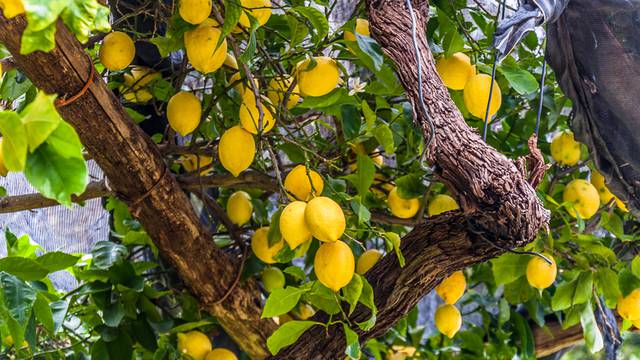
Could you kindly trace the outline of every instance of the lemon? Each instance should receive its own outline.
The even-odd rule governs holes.
[[[382,155],[382,151],[378,148],[374,149],[371,153],[367,154],[367,151],[362,143],[358,143],[351,146],[353,151],[357,154],[364,155],[368,155],[372,160],[376,166],[381,167],[384,165],[384,156]],[[349,169],[353,172],[357,171],[358,167],[357,164],[357,158],[354,162],[349,164]]]
[[[212,8],[212,4],[211,0],[180,0],[179,7],[179,13],[183,20],[191,24],[197,25],[201,23],[206,20],[209,16],[211,12]]]
[[[449,338],[453,338],[460,328],[462,323],[461,315],[458,309],[453,305],[448,304],[444,304],[439,306],[435,313],[435,324],[438,330]]]
[[[370,37],[370,33],[369,24],[368,20],[357,18],[356,21],[355,29],[356,33],[360,34],[361,36]],[[353,32],[349,31],[345,31],[344,34],[344,39],[348,41],[357,41],[356,36]]]
[[[297,165],[286,175],[284,182],[284,186],[288,193],[287,196],[292,200],[297,200],[308,201],[314,196],[313,191],[314,189],[316,197],[322,193],[324,186],[323,178],[316,172],[309,169],[307,175],[307,168],[303,165]]]
[[[598,192],[592,184],[582,179],[577,179],[570,182],[565,188],[563,194],[563,202],[569,202],[573,205],[567,208],[568,213],[574,217],[576,217],[576,210],[582,219],[589,219],[598,212],[600,201]]]
[[[270,264],[276,263],[276,261],[273,257],[284,247],[284,242],[282,239],[272,246],[269,246],[268,235],[269,227],[261,227],[255,231],[251,239],[251,247],[256,257],[265,263]]]
[[[311,240],[312,235],[305,221],[305,211],[307,204],[302,201],[293,201],[284,208],[281,214],[279,221],[280,231],[282,236],[291,249],[296,249],[299,245]]]
[[[274,78],[270,80],[269,85],[269,89],[267,95],[273,104],[278,104],[283,103],[286,95],[294,80],[293,77],[288,76],[281,78]],[[288,95],[286,107],[290,109],[296,106],[300,100],[299,89],[298,85],[296,84]]]
[[[420,207],[420,202],[418,198],[408,199],[404,199],[399,196],[397,187],[394,187],[389,193],[387,201],[390,210],[393,215],[399,218],[406,219],[411,218],[416,215]]]
[[[444,303],[452,305],[456,303],[462,296],[466,288],[466,280],[464,275],[462,271],[457,271],[442,281],[436,288],[436,292],[442,299]]]
[[[224,132],[220,139],[218,147],[218,153],[220,161],[224,168],[228,170],[233,176],[237,177],[240,173],[248,168],[253,162],[255,154],[255,143],[252,135],[241,127],[237,125]]]
[[[208,167],[213,161],[212,157],[208,156],[199,155],[199,156],[193,154],[189,154],[182,157],[182,164],[184,168],[187,172],[194,172],[198,170],[198,169],[202,169]],[[203,175],[212,171],[213,170],[209,168],[205,170],[202,170],[200,174]]]
[[[443,82],[449,89],[456,90],[463,90],[469,78],[475,75],[475,68],[472,66],[470,58],[464,53],[458,52],[447,58],[443,56],[436,62],[436,69]],[[482,118],[484,118],[484,111],[482,114]]]
[[[465,106],[472,115],[483,120],[484,121],[489,97],[491,82],[491,76],[484,74],[478,74],[469,77],[464,87],[463,98]],[[502,100],[501,90],[498,84],[494,81],[493,93],[489,113],[489,120],[496,114],[501,106]]]
[[[620,316],[624,319],[631,321],[635,321],[640,320],[640,289],[635,289],[629,294],[625,297],[619,298],[617,305],[617,310]]]
[[[345,230],[346,226],[346,222],[344,214],[341,208],[336,202],[329,198],[320,196],[309,201],[305,210],[305,219],[308,227],[314,237],[323,242],[335,242],[341,237]]]
[[[0,0],[0,7],[3,11],[3,15],[8,19],[10,19],[25,12],[25,8],[21,0]]]
[[[236,225],[241,226],[247,223],[251,218],[253,210],[253,206],[251,202],[251,198],[249,194],[244,191],[235,191],[229,198],[227,202],[226,208],[229,219]]]
[[[375,249],[370,249],[366,251],[358,258],[356,266],[356,273],[363,275],[375,265],[379,260],[382,256],[382,254],[379,250]]]
[[[260,114],[253,91],[242,91],[242,103],[240,107],[239,115],[240,123],[244,129],[253,134],[258,134],[260,129],[263,134],[267,133],[275,126],[275,120],[269,106],[269,101],[262,99],[261,106],[263,114],[262,123],[260,123]]]
[[[238,65],[237,60],[233,54],[227,53],[225,59],[224,64],[232,69],[238,70],[239,69]]]
[[[275,267],[268,267],[263,270],[261,278],[264,287],[266,291],[270,293],[275,290],[284,288],[286,280],[283,272],[279,269]]]
[[[528,283],[533,287],[539,289],[545,289],[552,285],[556,278],[557,272],[557,266],[555,261],[552,256],[548,254],[544,254],[548,259],[552,261],[551,265],[549,264],[543,259],[537,256],[532,257],[527,264],[526,275]]]
[[[413,357],[416,353],[416,347],[397,345],[393,345],[390,350],[387,354],[386,360],[404,360],[409,357]]]
[[[315,66],[311,65],[311,58],[298,63],[296,72],[299,89],[302,95],[316,97],[326,95],[336,88],[340,80],[340,72],[337,64],[335,60],[329,57],[314,57]]]
[[[10,347],[14,345],[16,343],[11,335],[9,335],[4,338],[4,342],[6,346]],[[25,340],[23,340],[21,348],[24,348],[29,346],[29,343]]]
[[[99,52],[99,58],[104,67],[112,71],[117,71],[122,70],[129,66],[133,60],[136,52],[133,40],[124,32],[115,31],[106,35],[102,42]]]
[[[300,303],[298,307],[298,317],[302,320],[306,320],[313,316],[315,313],[315,311],[313,307],[305,303]]]
[[[9,171],[8,170],[6,166],[3,153],[2,138],[0,138],[0,176],[4,177],[7,176]]]
[[[233,86],[240,95],[243,95],[247,87],[246,87],[244,82],[242,81],[242,77],[240,73],[241,72],[235,72],[229,79],[229,84]],[[254,87],[257,91],[259,89],[259,85],[258,81],[254,77]],[[253,89],[249,87],[249,91],[253,91]]]
[[[153,99],[153,96],[149,89],[149,86],[154,80],[162,78],[161,74],[148,67],[136,66],[131,69],[131,73],[124,74],[124,84],[119,88],[125,100],[132,103],[144,103]]]
[[[611,200],[613,198],[617,206],[624,212],[628,212],[626,205],[616,196],[612,194],[605,184],[605,179],[603,175],[597,171],[594,170],[591,175],[591,184],[595,187],[598,192],[600,198],[601,204],[605,205],[609,203]]]
[[[445,212],[454,210],[459,209],[457,202],[450,195],[440,194],[433,197],[433,199],[429,202],[428,209],[428,216],[434,216]]]
[[[636,321],[632,321],[633,326],[637,329],[640,329],[640,320],[634,320]]]
[[[348,284],[351,280],[354,274],[355,262],[351,248],[345,243],[341,241],[336,241],[324,243],[320,246],[315,256],[314,263],[314,271],[319,281],[325,286],[333,291],[337,291]]]
[[[189,356],[196,360],[204,360],[206,355],[212,350],[212,344],[209,338],[204,334],[198,331],[191,331],[186,333],[180,333],[177,335],[178,341],[177,343],[179,352]]]
[[[579,162],[581,155],[581,147],[579,142],[575,141],[573,133],[569,131],[563,131],[555,136],[552,141],[550,147],[552,158],[561,165],[572,166]]]
[[[192,66],[198,71],[203,74],[207,74],[215,71],[220,68],[226,59],[227,51],[227,42],[225,38],[218,47],[218,42],[222,34],[221,30],[216,27],[217,23],[211,19],[207,19],[196,28],[185,32],[184,37],[184,41],[187,57]]]
[[[167,110],[167,116],[169,124],[172,128],[182,136],[185,136],[195,130],[198,126],[200,122],[202,111],[200,100],[193,94],[189,92],[181,91],[171,97],[168,103]]]
[[[236,360],[238,359],[236,355],[231,351],[227,349],[221,348],[217,348],[209,352],[205,358],[205,360]]]
[[[240,5],[243,9],[239,19],[239,24],[247,29],[251,26],[249,18],[247,15],[247,13],[254,17],[258,22],[261,26],[267,23],[272,13],[271,4],[271,0],[240,0]]]

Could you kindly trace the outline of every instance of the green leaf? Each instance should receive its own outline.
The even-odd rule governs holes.
[[[42,293],[38,293],[33,308],[35,315],[38,320],[49,333],[53,336],[55,329],[55,325],[52,310],[49,304],[48,300]]]
[[[591,353],[596,353],[603,349],[604,345],[603,338],[595,318],[592,308],[591,304],[588,304],[585,308],[581,314],[580,319],[583,331],[585,342]]]
[[[369,191],[369,189],[373,183],[375,175],[375,165],[373,161],[369,156],[362,154],[357,154],[357,170],[356,177],[354,185],[355,185],[360,195],[363,196]]]
[[[222,32],[221,39],[225,39],[232,31],[237,25],[242,13],[242,9],[236,1],[228,1],[228,0],[224,2],[225,13],[224,22],[222,28]]]
[[[290,275],[297,280],[303,281],[306,279],[306,275],[304,271],[304,270],[297,266],[289,266],[283,270],[284,273]]]
[[[345,299],[350,306],[349,315],[351,315],[355,309],[359,299],[360,299],[363,289],[363,283],[362,278],[359,274],[354,274],[351,280],[342,290],[343,295]]]
[[[345,353],[349,358],[354,359],[360,359],[361,355],[361,352],[359,340],[357,333],[352,330],[346,323],[343,323],[343,327],[345,335],[346,343]]]
[[[6,257],[1,259],[0,260],[0,271],[3,271],[12,274],[25,281],[32,281],[39,280],[45,277],[49,272],[46,268],[42,266],[36,261],[32,259],[21,257]]]
[[[62,20],[67,26],[76,36],[81,43],[85,43],[89,38],[93,29],[102,32],[107,32],[110,28],[109,24],[108,11],[100,11],[108,9],[101,5],[98,1],[76,0],[69,0],[66,8],[62,11],[61,16]]]
[[[340,118],[342,123],[342,127],[345,139],[346,141],[351,140],[359,134],[360,130],[360,115],[356,106],[351,104],[346,104],[341,106],[341,114]]]
[[[640,278],[640,255],[636,255],[632,261],[631,262],[631,271],[636,277]]]
[[[99,241],[94,247],[91,252],[93,259],[92,265],[99,269],[106,269],[110,268],[113,264],[119,261],[126,259],[129,253],[126,247],[112,242],[106,241]]]
[[[287,288],[274,290],[267,299],[261,317],[264,318],[269,318],[287,313],[293,309],[298,303],[301,296],[309,291],[309,289],[303,288],[303,289],[290,286],[285,287]]]
[[[280,217],[284,208],[280,208],[273,214],[271,219],[267,236],[269,248],[273,246],[282,240],[282,236],[279,227]]]
[[[511,317],[515,327],[515,332],[518,336],[520,344],[520,346],[518,347],[523,355],[528,358],[533,358],[535,350],[535,343],[531,329],[529,325],[525,319],[519,313],[514,310],[511,314]]]
[[[323,286],[323,285],[316,281],[313,284],[311,292],[305,294],[305,300],[315,307],[331,315],[339,313],[340,309],[335,299],[335,295],[333,291]]]
[[[125,313],[124,306],[121,301],[116,301],[103,310],[103,320],[105,324],[110,327],[118,327],[120,323],[124,317]]]
[[[506,253],[501,256],[491,261],[494,278],[497,286],[509,283],[519,278],[525,274],[527,264],[529,259],[528,257],[511,253]]]
[[[564,282],[558,286],[552,298],[551,304],[553,312],[567,309],[572,306],[576,305],[583,304],[590,300],[592,296],[593,278],[593,273],[582,273],[574,280],[570,282]]]
[[[400,177],[396,179],[396,183],[398,190],[398,194],[401,198],[406,199],[411,199],[415,198],[420,197],[426,192],[426,187],[422,181],[422,176],[414,173],[411,173]]]
[[[256,31],[260,25],[258,21],[251,15],[247,13],[251,25],[249,30],[250,36],[244,51],[238,59],[239,62],[244,63],[249,63],[253,57],[255,53],[257,45],[256,36]]]
[[[174,334],[186,332],[191,330],[213,324],[213,322],[209,320],[202,320],[200,321],[190,322],[182,324],[178,326],[172,328],[170,331],[171,334]]]
[[[37,51],[49,52],[55,48],[55,42],[56,26],[54,22],[41,30],[34,30],[31,26],[31,20],[29,24],[23,33],[22,37],[20,53],[23,55],[27,55]]]
[[[76,264],[80,258],[72,255],[61,252],[49,252],[37,258],[36,261],[50,273],[66,269]]]
[[[311,321],[297,321],[293,320],[286,323],[279,327],[267,340],[267,346],[272,355],[276,355],[281,349],[295,343],[304,332],[315,325],[323,325],[322,323]]]
[[[4,273],[0,273],[0,278],[1,290],[3,293],[4,304],[10,315],[20,326],[24,328],[31,314],[32,308],[36,298],[36,291],[28,284],[16,277],[12,275]]]
[[[59,300],[49,304],[52,312],[52,316],[54,324],[54,328],[53,333],[57,333],[62,326],[68,310],[69,304],[68,300]]]
[[[391,243],[395,253],[398,258],[400,266],[404,267],[405,263],[405,259],[401,251],[401,238],[397,233],[393,232],[387,232],[386,231],[385,236]]]
[[[311,29],[313,30],[315,34],[314,38],[316,44],[321,42],[328,35],[329,31],[329,25],[327,17],[319,10],[315,8],[308,6],[298,6],[291,9],[307,19],[311,25]]]
[[[395,151],[393,133],[389,126],[385,124],[382,124],[373,129],[372,132],[376,139],[384,149],[387,154],[393,154]]]
[[[622,296],[626,296],[636,289],[640,287],[640,278],[636,277],[631,271],[626,268],[619,272],[618,276],[618,280],[619,288],[622,294]]]
[[[366,121],[367,127],[369,130],[373,130],[374,127],[376,122],[377,116],[375,112],[373,111],[369,105],[366,100],[362,100],[361,105],[362,111]]]
[[[610,308],[615,308],[619,297],[621,296],[621,293],[618,282],[618,275],[612,270],[608,268],[602,268],[597,271],[595,281],[596,281],[596,285],[599,291],[604,297],[606,305]]]
[[[369,282],[367,281],[366,277],[361,277],[363,285],[362,292],[360,297],[359,302],[371,310],[374,317],[377,312],[377,308],[374,301],[374,294],[373,289]]]
[[[535,292],[534,288],[530,286],[525,276],[521,276],[521,277],[514,281],[507,283],[504,287],[504,299],[508,301],[511,304],[515,305],[524,303],[530,299],[535,296]]]
[[[512,67],[504,64],[499,68],[500,72],[504,75],[507,80],[512,88],[517,92],[522,95],[529,94],[535,91],[539,88],[538,82],[532,74],[526,70],[516,67]]]
[[[56,95],[46,95],[43,91],[39,91],[35,98],[20,114],[21,120],[24,125],[27,137],[29,151],[32,152],[42,144],[60,124],[62,120],[54,104]]]
[[[63,121],[62,121],[52,134],[47,138],[46,143],[52,146],[60,156],[67,158],[83,159],[82,149],[83,147],[75,130],[71,125]]]
[[[356,40],[358,45],[358,49],[354,49],[359,58],[364,62],[366,67],[367,65],[372,71],[377,72],[381,71],[384,60],[381,49],[378,43],[372,38],[368,36],[363,36],[356,32]]]
[[[6,167],[10,171],[19,172],[23,170],[25,166],[27,157],[28,143],[26,130],[19,117],[15,112],[9,111],[0,111],[0,133],[2,133],[2,150]]]

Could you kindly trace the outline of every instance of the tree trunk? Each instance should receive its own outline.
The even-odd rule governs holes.
[[[223,303],[217,303],[234,284],[240,263],[216,247],[211,236],[202,226],[187,197],[167,168],[157,147],[131,120],[117,98],[98,75],[94,75],[93,83],[85,94],[76,101],[59,108],[60,113],[77,131],[85,147],[106,174],[111,188],[125,200],[162,253],[176,269],[183,281],[199,298],[202,304],[218,319],[225,330],[251,358],[264,358],[267,354],[265,342],[275,327],[272,320],[260,320],[261,306],[260,291],[253,280],[239,283]],[[8,20],[0,15],[0,40],[11,52],[16,64],[36,86],[46,92],[71,96],[82,89],[90,73],[91,64],[80,44],[60,22],[56,36],[57,48],[49,53],[37,52],[24,57],[19,51],[21,35],[26,26],[24,15]]]
[[[483,142],[479,135],[467,125],[435,70],[434,60],[429,49],[425,33],[428,5],[428,1],[414,1],[418,44],[424,71],[423,82],[426,106],[436,131],[428,153],[428,160],[434,167],[436,175],[456,197],[463,210],[436,216],[417,226],[403,239],[401,248],[406,260],[405,268],[400,268],[396,254],[388,254],[366,274],[373,287],[378,312],[376,326],[368,332],[359,331],[361,344],[371,338],[382,335],[397,321],[406,315],[424,295],[450,274],[465,267],[486,261],[503,253],[508,249],[524,245],[533,240],[541,227],[547,224],[549,216],[532,187],[516,164]],[[397,67],[396,72],[414,109],[417,121],[423,129],[426,139],[430,136],[427,116],[421,109],[418,95],[419,81],[411,31],[411,18],[404,0],[367,0],[367,6],[372,34]],[[297,343],[283,350],[276,358],[293,359],[302,356],[311,359],[344,359],[345,339],[340,326],[333,326],[328,331],[318,326],[306,332]],[[539,175],[544,166],[540,153],[531,141],[533,173]],[[359,306],[351,318],[352,323],[366,320],[370,314],[366,308]],[[321,314],[316,319],[325,320]]]

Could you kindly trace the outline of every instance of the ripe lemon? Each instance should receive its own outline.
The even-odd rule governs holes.
[[[281,270],[275,267],[268,267],[263,270],[261,278],[264,287],[266,291],[270,293],[275,290],[284,288],[286,282],[284,274]]]
[[[491,82],[491,76],[484,74],[478,74],[469,77],[464,87],[463,96],[464,103],[468,111],[474,116],[484,120],[489,97]],[[489,119],[498,112],[501,106],[502,100],[501,90],[497,82],[494,82],[493,92],[489,114]]]
[[[299,89],[302,95],[316,97],[326,95],[336,88],[340,80],[340,72],[336,61],[329,57],[322,56],[320,57],[315,57],[315,66],[311,65],[311,58],[298,63],[296,72]]]
[[[569,202],[573,204],[567,208],[568,213],[574,217],[576,217],[576,210],[582,219],[589,219],[598,212],[600,201],[598,192],[592,184],[582,179],[577,179],[570,182],[565,188],[563,194],[563,202]]]
[[[470,59],[465,53],[458,52],[447,58],[443,56],[436,62],[436,69],[444,84],[449,88],[453,90],[463,90],[469,78],[475,75],[475,68],[471,63]],[[481,117],[484,118],[484,111]]]
[[[189,356],[196,360],[204,360],[206,355],[212,350],[212,344],[209,338],[204,334],[198,331],[191,331],[186,333],[180,333],[177,335],[178,341],[177,343],[179,352]]]
[[[337,291],[348,284],[351,280],[354,274],[355,262],[351,248],[345,243],[341,241],[322,243],[315,256],[314,263],[314,271],[319,281],[325,286],[333,291]]]
[[[227,349],[221,348],[217,348],[209,352],[205,358],[205,360],[236,360],[238,359],[235,354],[231,351]]]
[[[117,71],[122,70],[129,66],[133,60],[135,55],[135,48],[133,40],[124,32],[114,31],[105,36],[99,51],[99,58],[104,67],[112,71]]]
[[[253,208],[250,195],[244,191],[235,191],[229,198],[227,202],[226,208],[229,219],[236,225],[241,226],[247,223],[251,219]]]
[[[172,128],[182,136],[185,136],[195,130],[198,126],[200,122],[202,111],[200,100],[193,94],[189,92],[181,91],[171,97],[168,103],[167,110],[167,116],[169,124]]]
[[[262,123],[260,125],[260,114],[253,91],[250,90],[242,92],[242,103],[240,107],[239,115],[240,123],[244,129],[253,134],[258,134],[261,127],[262,133],[265,134],[269,132],[275,125],[275,120],[269,106],[270,104],[268,100],[262,98],[261,105],[263,113]]]
[[[449,338],[453,338],[460,328],[462,323],[461,315],[458,309],[453,305],[447,304],[439,306],[435,313],[435,324],[438,330]]]
[[[227,51],[227,42],[225,38],[218,47],[218,42],[222,34],[221,30],[216,27],[217,23],[211,19],[207,19],[196,28],[184,33],[184,41],[187,57],[192,66],[198,71],[203,74],[207,74],[215,71],[220,68],[226,59]]]
[[[226,56],[224,63],[224,64],[232,69],[238,70],[239,69],[238,65],[237,60],[233,54],[227,53]]]
[[[270,264],[276,263],[276,261],[273,257],[284,247],[284,242],[282,239],[275,244],[269,248],[268,234],[269,228],[267,227],[261,227],[255,231],[251,239],[251,247],[256,257],[265,263]]]
[[[462,296],[466,288],[466,280],[463,271],[457,271],[442,281],[436,288],[436,292],[442,299],[446,304],[454,305]]]
[[[356,18],[355,32],[363,36],[370,37],[370,33],[369,24],[368,20],[358,18],[357,20]],[[344,39],[348,41],[357,41],[356,36],[353,32],[349,31],[345,31],[344,34]]]
[[[324,184],[322,177],[316,172],[309,169],[307,175],[307,168],[303,165],[297,165],[286,175],[284,182],[284,186],[288,193],[287,196],[292,200],[298,200],[307,201],[311,199],[314,194],[312,190],[315,190],[315,195],[318,196],[323,192]]]
[[[375,249],[370,249],[366,251],[358,258],[356,266],[356,273],[363,275],[375,265],[379,260],[382,256],[382,254],[379,250]]]
[[[8,170],[5,163],[2,146],[2,138],[0,138],[0,176],[5,177],[7,176],[9,171]]]
[[[329,198],[320,196],[309,201],[305,210],[305,219],[308,227],[314,237],[323,242],[335,242],[341,237],[345,230],[346,226],[346,222],[344,214],[341,208],[336,202]]]
[[[243,80],[241,75],[240,72],[235,72],[229,79],[229,84],[233,86],[240,95],[243,95],[247,87],[245,83],[241,80]],[[258,81],[254,77],[254,87],[255,89],[259,89],[259,85]],[[253,91],[253,89],[249,87],[249,91]]]
[[[620,316],[624,319],[631,321],[635,321],[640,320],[640,289],[635,289],[629,294],[625,297],[619,299],[617,305],[617,310]]]
[[[390,210],[393,215],[399,218],[408,219],[406,218],[411,218],[416,215],[420,207],[420,202],[418,198],[408,199],[404,199],[399,196],[397,187],[394,187],[389,193],[387,201]]]
[[[278,104],[283,103],[286,95],[293,82],[293,77],[285,77],[283,78],[273,78],[269,83],[269,89],[267,95],[273,104]],[[297,83],[293,88],[289,94],[287,98],[287,103],[286,107],[290,109],[296,106],[300,100],[299,89]]]
[[[539,289],[545,289],[552,285],[556,278],[557,272],[557,266],[555,261],[552,256],[548,254],[543,254],[552,261],[551,265],[539,257],[535,256],[530,259],[527,265],[526,274],[528,283],[533,287]]]
[[[248,168],[253,162],[255,154],[255,143],[252,135],[241,127],[237,125],[224,132],[220,139],[218,147],[218,153],[220,161],[224,168],[228,170],[233,176],[237,177],[240,173]]]
[[[291,249],[296,249],[299,245],[311,240],[312,235],[305,221],[305,211],[307,204],[302,201],[293,201],[284,208],[279,220],[280,231],[282,236]]]
[[[271,0],[240,0],[240,5],[243,9],[239,19],[239,23],[242,27],[249,28],[251,23],[247,14],[248,13],[255,18],[261,26],[267,23],[272,13],[271,4]]]
[[[429,202],[428,209],[428,216],[434,216],[445,212],[454,210],[459,209],[457,202],[450,195],[440,194],[433,197],[433,199]]]
[[[206,20],[209,16],[211,12],[212,8],[212,4],[211,0],[180,0],[179,7],[179,13],[183,20],[191,24],[197,25],[201,23]]]
[[[10,347],[14,345],[16,343],[11,335],[9,335],[4,338],[4,342],[7,347]],[[23,340],[21,348],[24,348],[29,346],[29,343],[25,340]]]
[[[131,69],[131,73],[124,74],[124,83],[120,88],[120,90],[125,100],[125,101],[133,103],[144,103],[153,99],[153,96],[149,89],[149,86],[153,81],[162,77],[160,73],[155,71],[148,67],[136,66]]]
[[[562,165],[571,166],[577,164],[581,156],[581,148],[579,142],[575,141],[573,133],[569,131],[565,131],[556,135],[553,139],[550,146],[551,155],[556,162]]]
[[[198,170],[198,169],[202,169],[208,167],[213,161],[212,157],[208,156],[199,155],[199,156],[193,154],[183,155],[182,162],[184,169],[188,172],[194,172]],[[200,172],[200,175],[203,175],[212,171],[214,169],[208,168]]]
[[[3,11],[3,15],[8,19],[10,19],[25,12],[25,9],[22,0],[0,0],[0,7]]]
[[[624,212],[628,212],[626,205],[616,196],[611,193],[606,185],[605,180],[602,174],[594,170],[591,175],[591,184],[595,187],[598,192],[601,202],[604,205],[609,203],[612,198],[613,198],[617,206]]]
[[[308,304],[304,303],[300,303],[298,307],[298,317],[302,320],[306,320],[313,316],[315,312],[314,308]]]

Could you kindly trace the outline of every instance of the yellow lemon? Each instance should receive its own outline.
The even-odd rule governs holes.
[[[298,307],[298,317],[302,320],[306,320],[313,316],[315,313],[315,311],[313,307],[305,303],[300,303]]]
[[[399,345],[393,345],[387,355],[386,360],[404,360],[415,355],[416,353],[416,349],[415,347]]]
[[[6,346],[10,347],[14,345],[16,343],[11,335],[9,335],[4,338],[4,342]],[[22,348],[28,347],[29,345],[29,343],[25,340],[23,340],[21,347]]]
[[[528,283],[533,287],[539,289],[545,289],[552,285],[556,278],[557,272],[557,266],[555,261],[552,256],[548,254],[544,254],[548,259],[552,261],[552,264],[548,264],[545,260],[537,256],[532,257],[527,264],[526,275]]]
[[[2,146],[2,138],[0,138],[0,176],[4,177],[7,176],[9,171],[8,170],[5,163]]]
[[[124,74],[124,83],[120,88],[120,90],[125,100],[125,101],[133,103],[144,103],[153,99],[153,96],[149,89],[149,86],[153,81],[162,77],[160,73],[155,71],[148,67],[136,66],[131,69],[131,73]]]
[[[341,237],[345,230],[346,226],[346,222],[344,214],[341,208],[336,202],[329,198],[320,196],[309,201],[305,210],[305,219],[308,227],[314,237],[323,242],[335,242]]]
[[[281,214],[279,221],[280,231],[282,236],[291,249],[296,249],[299,245],[311,240],[312,235],[305,221],[305,212],[307,205],[304,201],[293,201],[284,208]]]
[[[617,305],[617,310],[620,316],[624,319],[631,321],[635,321],[640,320],[640,289],[635,289],[629,294],[625,297],[619,298]]]
[[[267,133],[275,126],[275,119],[270,109],[270,103],[265,99],[261,99],[261,106],[263,114],[262,123],[260,123],[260,114],[253,91],[249,90],[250,91],[243,91],[242,96],[242,102],[240,108],[239,115],[240,123],[244,129],[253,134],[258,134],[261,128],[263,135]]]
[[[266,291],[270,293],[275,290],[284,288],[286,282],[284,273],[279,269],[275,267],[268,267],[263,270],[261,278],[264,287]]]
[[[449,338],[453,338],[460,328],[462,323],[461,315],[458,309],[453,305],[447,304],[439,306],[435,313],[435,324],[438,330]]]
[[[183,20],[191,24],[197,25],[201,23],[206,20],[209,16],[211,12],[212,8],[212,4],[211,0],[180,0],[179,7],[179,13]]]
[[[302,95],[316,97],[326,95],[336,88],[340,80],[340,72],[337,64],[335,60],[329,57],[322,56],[313,58],[316,66],[312,66],[311,58],[298,63],[296,72],[299,89]]]
[[[443,56],[436,62],[436,69],[444,84],[449,88],[453,90],[463,90],[469,78],[475,75],[475,68],[472,66],[470,58],[464,53],[458,52],[447,58]]]
[[[205,358],[205,360],[236,360],[238,359],[236,355],[231,351],[227,349],[221,348],[217,348],[209,352]]]
[[[288,193],[287,196],[292,200],[296,200],[309,201],[313,196],[313,189],[315,192],[315,196],[319,196],[322,192],[324,187],[324,183],[322,177],[316,172],[309,169],[307,175],[307,168],[303,165],[297,165],[286,175],[284,182],[284,186]]]
[[[114,31],[105,36],[100,47],[99,54],[100,60],[104,67],[112,71],[117,71],[122,70],[129,66],[133,60],[136,52],[133,40],[124,32]]]
[[[463,271],[457,271],[442,281],[436,288],[436,292],[442,299],[446,304],[454,305],[462,296],[466,288],[466,280]]]
[[[241,75],[240,72],[235,72],[229,79],[229,84],[233,86],[240,95],[243,95],[247,87],[246,87]],[[258,80],[254,78],[254,85],[255,89],[259,90],[259,85]],[[249,88],[249,91],[253,92],[253,88]],[[255,99],[255,94],[254,97]]]
[[[356,18],[355,32],[363,36],[370,37],[370,33],[369,24],[368,20],[358,18],[357,20]],[[356,36],[353,32],[349,31],[345,31],[344,34],[344,39],[348,41],[357,41]]]
[[[251,219],[253,208],[250,195],[244,191],[235,191],[229,198],[227,202],[226,208],[229,219],[236,225],[241,226],[247,223]]]
[[[397,187],[394,187],[389,193],[387,201],[390,210],[393,215],[399,218],[408,219],[406,218],[411,218],[416,215],[420,207],[420,202],[418,198],[408,199],[401,198],[398,193]]]
[[[251,134],[238,125],[237,125],[224,132],[220,139],[218,147],[218,153],[220,161],[224,168],[228,170],[233,176],[237,177],[240,173],[248,168],[253,162],[255,154],[255,142]]]
[[[375,249],[370,249],[366,251],[358,258],[356,266],[356,273],[363,275],[375,265],[379,260],[382,256],[382,254],[379,250]]]
[[[213,161],[212,157],[208,156],[199,155],[199,156],[193,154],[183,155],[182,162],[184,169],[188,172],[195,172],[196,170],[205,168],[209,166]],[[199,174],[203,175],[212,171],[210,167],[209,169],[204,170]]]
[[[338,291],[350,282],[354,274],[355,262],[352,250],[347,244],[341,241],[322,243],[315,256],[314,263],[314,271],[319,281],[328,288],[334,291]]]
[[[637,329],[640,329],[640,320],[634,320],[636,321],[632,321],[633,326]]]
[[[10,19],[25,12],[25,9],[22,0],[0,0],[0,7],[3,11],[3,15],[8,19]]]
[[[459,209],[457,202],[450,196],[444,194],[440,194],[433,197],[433,199],[429,202],[428,209],[428,216],[434,216],[445,212],[454,210]]]
[[[226,56],[224,63],[224,65],[228,66],[229,68],[237,70],[239,69],[238,65],[237,60],[233,54],[227,53]]]
[[[604,176],[600,173],[598,171],[594,170],[591,175],[591,184],[595,187],[599,194],[600,200],[602,205],[608,204],[611,200],[613,198],[617,206],[624,212],[629,212],[626,206],[616,195],[612,194],[606,185]]]
[[[198,126],[200,122],[202,111],[200,100],[193,94],[189,92],[181,91],[171,97],[168,103],[167,110],[167,116],[169,124],[172,128],[182,136],[185,136],[195,130]]]
[[[256,257],[265,263],[270,264],[276,263],[274,257],[284,246],[284,242],[282,239],[272,246],[269,246],[268,235],[269,227],[261,227],[255,231],[251,239],[251,247]]]
[[[551,155],[555,161],[561,165],[572,166],[579,162],[581,155],[581,147],[579,142],[575,141],[573,133],[569,131],[565,131],[556,135],[553,139],[550,146]]]
[[[180,333],[177,335],[178,341],[177,343],[179,352],[189,356],[196,360],[204,360],[206,355],[212,350],[212,344],[209,338],[201,332],[197,331],[191,331],[186,333]]]
[[[592,184],[582,179],[577,179],[570,182],[565,188],[563,194],[563,202],[569,202],[573,205],[568,206],[567,209],[568,213],[574,217],[576,217],[576,210],[582,219],[589,219],[598,212],[600,201],[598,192]]]
[[[187,57],[192,66],[198,71],[203,74],[207,74],[215,71],[220,68],[226,59],[227,51],[227,42],[225,38],[218,47],[218,42],[222,34],[221,30],[216,27],[217,23],[210,19],[207,19],[196,28],[184,33],[184,40]]]
[[[472,115],[483,120],[485,119],[486,110],[489,98],[491,83],[491,76],[484,74],[479,74],[469,77],[464,87],[463,98],[465,106]],[[489,113],[489,119],[498,112],[502,103],[502,97],[500,88],[496,81],[494,84],[493,93]]]
[[[293,77],[285,77],[283,78],[273,78],[269,83],[269,89],[267,95],[273,104],[278,104],[283,103],[290,87],[293,82]],[[297,83],[291,91],[287,97],[287,102],[286,107],[290,109],[296,106],[300,100],[299,89]]]
[[[258,22],[261,26],[267,23],[272,13],[271,4],[271,0],[240,0],[240,4],[243,9],[239,19],[239,24],[246,28],[250,28],[250,21],[247,13],[254,17]]]

